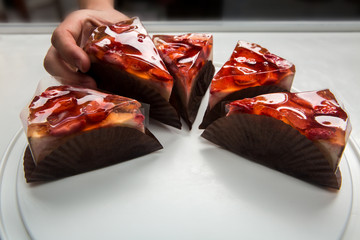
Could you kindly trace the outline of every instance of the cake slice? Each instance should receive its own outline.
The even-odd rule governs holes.
[[[274,92],[282,92],[290,90],[295,72],[295,66],[288,61],[270,52],[266,49],[256,44],[243,41],[239,41],[236,46],[230,58],[216,74],[212,80],[210,88],[210,94],[208,106],[200,128],[204,129],[212,122],[222,115],[221,111],[223,102],[246,98],[254,97],[258,95]]]
[[[351,126],[347,114],[340,106],[332,93],[328,90],[297,93],[272,93],[230,102],[226,105],[227,113],[225,117],[220,118],[209,125],[201,136],[229,150],[280,171],[312,183],[333,188],[339,189],[341,185],[341,178],[340,171],[338,166],[351,130]]]
[[[145,118],[141,104],[137,101],[129,98],[108,94],[93,90],[69,86],[54,86],[47,89],[33,99],[29,106],[28,115],[25,121],[25,126],[29,144],[24,156],[25,176],[28,182],[52,180],[96,169],[144,155],[162,148],[161,144],[157,140],[146,128],[144,124]]]
[[[105,90],[120,95],[136,99],[141,102],[147,103],[151,105],[150,112],[150,116],[166,124],[179,128],[181,128],[181,123],[175,108],[168,102],[173,88],[173,78],[168,71],[164,63],[154,45],[150,37],[138,18],[137,17],[108,26],[101,26],[95,29],[89,39],[84,48],[90,57],[91,61],[91,67],[88,74],[94,78],[97,83],[99,89]]]
[[[190,130],[195,119],[202,99],[212,79],[215,69],[212,63],[212,56],[213,38],[211,34],[189,33],[190,34],[178,35],[154,35],[153,40],[156,47],[170,72],[174,78],[174,86],[171,97],[171,101],[190,128]]]

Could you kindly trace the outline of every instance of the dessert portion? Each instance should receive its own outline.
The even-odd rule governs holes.
[[[178,35],[157,35],[153,36],[153,40],[156,47],[170,72],[174,78],[174,87],[171,97],[171,101],[190,128],[190,130],[195,119],[202,99],[212,79],[215,69],[212,63],[212,58],[213,38],[211,34],[189,33],[190,34]]]
[[[205,128],[213,121],[222,116],[222,102],[225,102],[240,99],[254,97],[258,95],[274,92],[282,92],[290,90],[295,72],[295,66],[288,61],[270,52],[266,49],[256,44],[243,41],[239,41],[236,46],[230,58],[216,74],[212,80],[210,88],[210,94],[208,106],[202,123],[199,128]]]
[[[201,136],[229,150],[272,168],[312,183],[332,188],[340,189],[341,183],[341,174],[338,166],[351,130],[351,126],[347,114],[340,106],[332,93],[328,90],[294,93],[272,93],[250,98],[234,101],[226,105],[227,115],[210,124]]]
[[[108,94],[93,90],[69,86],[52,86],[33,99],[29,106],[29,113],[26,120],[27,134],[29,146],[25,153],[24,160],[25,176],[28,182],[51,180],[68,176],[96,169],[144,155],[163,148],[157,140],[144,126],[145,117],[142,111],[142,105],[137,101],[129,98]]]
[[[168,71],[164,63],[154,45],[152,40],[138,18],[133,18],[108,26],[101,26],[95,29],[89,39],[84,48],[91,60],[91,67],[89,73],[96,81],[99,89],[105,90],[123,96],[133,98],[151,105],[150,116],[166,124],[179,128],[181,128],[179,117],[176,111],[169,101],[173,86],[173,78]]]

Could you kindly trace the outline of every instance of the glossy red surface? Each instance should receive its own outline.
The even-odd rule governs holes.
[[[216,98],[216,94],[227,94],[247,88],[265,85],[277,85],[285,89],[290,90],[293,77],[295,70],[295,66],[288,61],[276,55],[271,53],[266,49],[256,44],[243,41],[239,41],[236,46],[230,58],[222,67],[213,78],[210,90],[210,102],[214,102],[212,98]],[[216,104],[215,102],[210,105]]]
[[[295,128],[301,133],[311,140],[328,140],[332,143],[344,146],[351,128],[349,122],[347,114],[340,106],[332,93],[328,90],[297,93],[275,93],[262,95],[255,97],[234,101],[226,105],[228,111],[227,115],[242,113],[270,116],[290,125]]]
[[[131,74],[133,74],[143,79],[156,81],[170,92],[173,84],[173,79],[167,70],[163,62],[150,37],[138,18],[132,18],[132,19],[108,26],[102,26],[95,29],[86,45],[85,44],[84,50],[92,57],[94,57],[103,62],[111,64]]]
[[[107,126],[118,123],[107,119],[110,113],[131,113],[139,128],[143,127],[144,117],[140,111],[141,104],[135,100],[115,95],[106,94],[93,90],[68,86],[54,86],[47,89],[42,93],[33,99],[29,106],[28,129],[28,134],[35,131],[40,135],[65,136],[76,132],[89,130],[100,127],[103,121],[108,121]]]
[[[184,86],[187,92],[191,91],[193,81],[201,69],[208,60],[212,60],[213,37],[209,34],[189,33],[190,34],[178,35],[154,35],[153,40],[156,47],[161,54],[164,60],[168,66],[172,67],[172,69]]]

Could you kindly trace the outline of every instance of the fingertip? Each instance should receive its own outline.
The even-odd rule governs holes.
[[[73,85],[77,85],[94,89],[96,89],[96,84],[95,80],[88,75],[80,72],[75,71],[67,64],[63,60],[60,56],[55,48],[52,45],[44,59],[44,67],[48,73],[54,76],[60,77],[62,83],[67,84]]]
[[[85,73],[89,71],[91,65],[89,56],[84,52],[83,51],[83,55],[84,56],[75,58],[75,64],[78,69],[83,73]]]
[[[83,62],[81,59],[75,59],[75,64],[78,69],[82,72],[85,73],[86,72],[86,68],[85,70]]]

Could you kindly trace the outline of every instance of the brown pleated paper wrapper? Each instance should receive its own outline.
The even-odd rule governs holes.
[[[150,117],[155,119],[165,124],[181,129],[181,125],[180,118],[175,108],[154,89],[146,85],[138,77],[128,74],[125,70],[117,69],[111,65],[97,61],[92,63],[88,74],[96,80],[99,90],[104,90],[115,94],[135,99],[141,102],[150,104]]]
[[[339,168],[334,172],[328,161],[312,141],[311,141],[290,126],[281,121],[267,116],[263,116],[248,114],[238,114],[220,118],[207,127],[201,136],[206,139],[237,154],[256,162],[284,173],[314,184],[335,189],[340,189],[341,185],[341,174]]]
[[[58,146],[48,155],[36,164],[33,159],[29,146],[26,149],[24,155],[24,165],[25,177],[27,182],[33,182],[48,181],[62,178],[90,171],[118,163],[148,154],[157,150],[162,149],[162,145],[159,142],[147,129],[145,134],[135,129],[127,127],[106,127],[84,132],[69,138]],[[31,145],[31,137],[29,141]]]
[[[206,111],[202,122],[199,127],[199,129],[205,129],[210,124],[217,119],[223,116],[224,116],[223,107],[223,102],[226,102],[238,100],[246,98],[250,98],[255,97],[259,95],[270,93],[283,92],[288,92],[286,89],[279,87],[275,85],[267,85],[263,86],[251,87],[244,89],[240,90],[230,94],[225,97],[220,101],[211,109],[208,106]]]
[[[195,81],[194,86],[191,91],[189,101],[186,107],[180,99],[179,90],[176,83],[174,86],[170,100],[171,104],[176,108],[180,115],[184,120],[189,127],[191,129],[196,117],[202,100],[208,88],[214,74],[215,70],[212,61],[207,61],[194,80]],[[177,75],[171,74],[175,77]],[[179,81],[177,78],[175,81]]]

